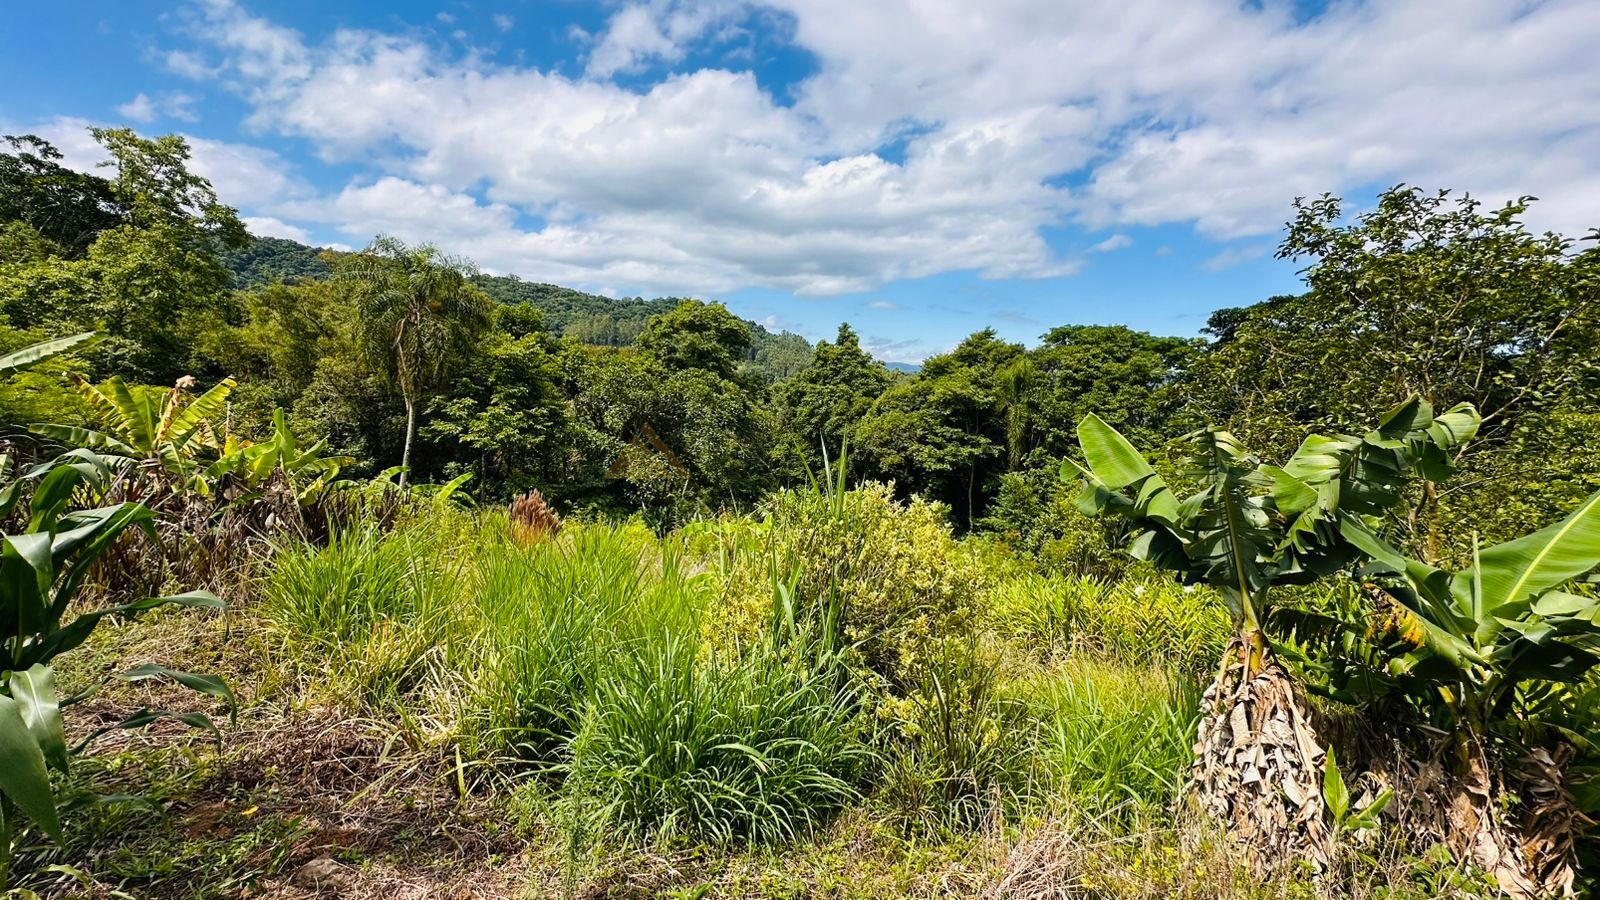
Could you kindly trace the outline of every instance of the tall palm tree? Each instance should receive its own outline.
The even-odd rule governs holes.
[[[356,302],[358,336],[363,353],[399,392],[406,408],[406,426],[401,463],[400,486],[405,486],[417,423],[416,406],[418,399],[442,379],[452,364],[491,324],[492,300],[468,280],[477,270],[468,260],[445,255],[431,244],[410,246],[391,236],[379,235],[365,251],[346,258],[339,266],[338,278],[352,290]]]

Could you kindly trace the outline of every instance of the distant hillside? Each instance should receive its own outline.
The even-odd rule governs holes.
[[[270,238],[253,238],[249,245],[239,250],[225,250],[222,254],[223,261],[234,274],[235,286],[244,289],[277,281],[292,281],[300,278],[321,279],[331,276],[331,266],[321,257],[325,250],[306,246],[290,239]]]
[[[616,299],[546,283],[526,281],[517,276],[478,275],[473,280],[490,296],[503,304],[525,304],[541,310],[547,330],[594,345],[616,347],[630,345],[650,318],[672,309],[682,298],[665,297],[648,300],[640,298]],[[324,255],[328,251],[280,238],[254,238],[248,247],[223,254],[239,288],[248,288],[277,281],[328,278],[332,270]],[[748,361],[751,369],[770,382],[789,377],[809,360],[813,349],[805,337],[789,332],[774,333],[754,321],[745,320],[754,341]]]
[[[910,374],[916,374],[921,372],[922,368],[921,364],[914,363],[894,362],[885,362],[883,365],[890,370]]]

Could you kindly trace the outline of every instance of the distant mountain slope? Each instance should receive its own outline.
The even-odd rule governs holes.
[[[291,281],[299,278],[322,279],[331,276],[331,267],[322,257],[324,249],[309,247],[292,240],[270,238],[253,238],[250,244],[238,250],[225,250],[222,254],[223,261],[234,274],[235,286],[243,289],[278,281]]]
[[[631,344],[649,318],[672,309],[682,298],[612,298],[545,283],[526,281],[517,276],[479,275],[473,279],[491,297],[504,304],[522,303],[541,310],[547,330],[594,345],[619,347]],[[244,289],[277,281],[290,281],[302,278],[321,279],[331,276],[331,267],[323,256],[327,251],[282,238],[254,238],[248,247],[223,253],[223,260],[234,274],[236,286]],[[788,332],[774,333],[754,321],[745,320],[754,342],[749,357],[750,369],[770,381],[789,377],[810,359],[813,348],[804,337]]]

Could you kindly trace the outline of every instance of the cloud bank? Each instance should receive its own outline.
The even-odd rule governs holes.
[[[365,172],[335,191],[312,191],[282,156],[249,146],[196,140],[196,165],[265,232],[290,236],[332,230],[358,244],[379,231],[436,242],[494,269],[611,290],[716,293],[758,286],[817,296],[864,291],[898,280],[966,270],[991,279],[1070,275],[1088,257],[1064,249],[1069,243],[1102,253],[1129,247],[1128,228],[1179,224],[1245,249],[1219,248],[1215,267],[1247,259],[1283,223],[1293,196],[1359,190],[1401,181],[1462,189],[1495,201],[1526,193],[1548,196],[1534,224],[1576,233],[1600,223],[1600,7],[1590,0],[1493,0],[1341,2],[1308,17],[1288,2],[1028,0],[656,0],[620,4],[599,32],[575,37],[573,72],[500,62],[474,51],[451,50],[418,34],[349,29],[310,37],[229,0],[201,0],[184,20],[182,41],[159,56],[173,72],[245,98],[253,131],[303,143],[318,158]],[[758,29],[776,30],[815,63],[802,78],[775,90],[729,53],[719,66],[690,64]],[[141,93],[125,113],[153,116],[159,104]]]

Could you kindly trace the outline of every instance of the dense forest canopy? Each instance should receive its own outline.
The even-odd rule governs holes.
[[[349,254],[247,235],[235,212],[189,169],[181,138],[143,138],[127,130],[96,130],[113,163],[97,175],[68,170],[51,145],[33,136],[11,137],[0,160],[0,302],[6,346],[70,332],[103,328],[109,339],[60,365],[89,379],[167,385],[191,375],[202,385],[237,378],[231,421],[242,434],[267,429],[274,408],[372,474],[407,460],[413,481],[443,481],[470,472],[475,495],[496,499],[537,486],[560,508],[643,512],[664,523],[718,508],[749,508],[777,486],[804,482],[831,455],[846,455],[852,476],[893,482],[896,492],[945,502],[959,527],[993,529],[1035,550],[1051,545],[1063,498],[1049,474],[1076,451],[1075,421],[1092,411],[1145,446],[1162,445],[1206,423],[1225,424],[1267,451],[1286,451],[1308,430],[1358,422],[1414,393],[1442,408],[1467,400],[1484,412],[1483,436],[1461,452],[1467,492],[1425,491],[1407,528],[1436,555],[1461,551],[1470,531],[1497,536],[1565,507],[1599,483],[1596,341],[1600,248],[1569,236],[1532,234],[1519,223],[1531,199],[1488,210],[1470,198],[1398,186],[1354,219],[1330,196],[1297,202],[1279,253],[1305,265],[1306,291],[1214,312],[1202,339],[1154,336],[1119,326],[1059,325],[1028,347],[981,330],[911,373],[892,370],[867,355],[849,325],[817,344],[737,318],[719,304],[684,298],[613,299],[449,262],[459,276],[445,292],[410,308],[442,329],[399,357],[377,353],[369,322],[380,308],[347,273],[382,255],[421,259],[414,278],[435,270],[431,251],[388,242]],[[90,425],[93,414],[58,376],[37,372],[0,392],[0,412],[15,430],[43,417]],[[485,315],[467,327],[427,311],[470,295]],[[1437,534],[1441,508],[1471,527]]]

